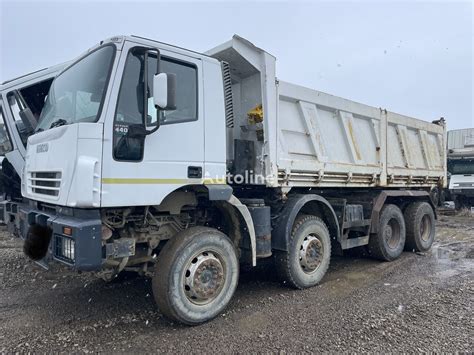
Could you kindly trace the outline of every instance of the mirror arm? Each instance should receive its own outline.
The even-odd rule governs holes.
[[[147,126],[148,108],[148,70],[149,70],[148,66],[148,62],[149,50],[147,50],[144,55],[144,76],[143,74],[144,80],[144,108],[143,110],[144,124],[145,130]],[[160,127],[159,111],[160,111],[158,107],[155,107],[156,109],[157,122],[156,127],[146,133],[145,136],[149,135],[157,131]],[[156,71],[155,75],[159,73],[160,63],[160,52],[158,48],[153,49],[157,54],[157,62]]]
[[[146,132],[145,136],[147,136],[154,133],[155,132],[160,128],[159,121],[160,120],[156,120],[159,122],[157,122],[157,126],[151,130]]]

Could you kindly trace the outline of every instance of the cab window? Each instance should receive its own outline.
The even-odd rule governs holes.
[[[8,93],[7,100],[13,117],[15,121],[15,126],[19,134],[23,144],[26,147],[28,137],[28,133],[21,118],[20,113],[21,109],[26,106],[30,109],[36,120],[38,120],[42,111],[50,86],[54,78],[50,78],[34,84]]]
[[[4,156],[8,152],[12,151],[12,146],[5,122],[4,118],[2,105],[0,103],[0,156]]]
[[[22,106],[20,102],[21,98],[17,95],[11,92],[7,96],[7,100],[14,120],[14,124],[20,136],[22,143],[26,147],[28,137],[28,133],[20,115],[20,111],[22,110]]]
[[[159,111],[161,125],[192,121],[197,120],[197,70],[194,65],[165,57],[161,57],[160,68],[160,72],[175,74],[177,82],[176,93],[176,110]],[[148,71],[148,80],[150,92],[148,99],[148,112],[150,124],[156,123],[156,111],[153,101],[153,90],[152,86],[154,71]],[[149,57],[149,68],[156,68],[156,57]]]

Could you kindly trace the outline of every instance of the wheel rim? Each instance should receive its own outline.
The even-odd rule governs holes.
[[[430,239],[431,231],[431,221],[428,215],[424,215],[422,218],[420,225],[420,231],[421,239],[426,242],[427,241]]]
[[[299,254],[300,266],[304,272],[309,274],[315,272],[319,267],[323,259],[324,247],[320,239],[316,235],[310,234],[304,238],[300,246]]]
[[[397,220],[395,219],[391,219],[387,224],[384,229],[384,239],[386,240],[387,244],[390,249],[395,249],[399,246],[400,238],[401,240],[400,226]]]
[[[220,293],[224,285],[225,277],[225,265],[222,260],[222,259],[217,253],[209,251],[204,251],[193,257],[188,264],[184,272],[184,281],[183,285],[185,294],[190,302],[200,305],[204,305],[213,301]]]

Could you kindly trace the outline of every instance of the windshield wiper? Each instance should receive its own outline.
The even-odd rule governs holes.
[[[59,119],[55,121],[50,125],[49,129],[61,126],[68,124],[69,123],[65,120],[63,119]]]

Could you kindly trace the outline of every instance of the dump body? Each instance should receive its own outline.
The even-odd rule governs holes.
[[[444,186],[446,179],[446,129],[444,123],[435,124],[401,115],[279,80],[275,76],[276,58],[237,35],[232,40],[210,50],[208,54],[227,63],[230,68],[230,85],[232,92],[232,103],[226,102],[226,107],[232,104],[233,112],[226,112],[228,125],[228,154],[229,170],[238,174],[251,170],[256,174],[263,174],[268,187],[402,187],[423,187]],[[255,110],[262,107],[262,115],[255,120]]]
[[[278,180],[280,184],[291,186],[327,186],[340,187],[363,186],[400,187],[441,185],[445,180],[445,126],[426,122],[317,91],[280,81],[277,86],[279,100],[278,104],[277,143],[277,152]]]

